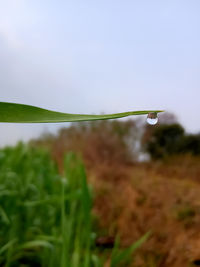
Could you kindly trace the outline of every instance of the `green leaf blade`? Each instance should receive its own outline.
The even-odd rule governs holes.
[[[120,113],[110,114],[95,115],[83,114],[77,114],[63,113],[49,110],[33,106],[22,104],[4,102],[0,102],[0,122],[13,123],[45,123],[68,122],[87,121],[98,120],[115,119],[135,115],[144,115],[153,112],[157,113],[162,112],[162,110],[158,110],[136,111],[132,111]]]

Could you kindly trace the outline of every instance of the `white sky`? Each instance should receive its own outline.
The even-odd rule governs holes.
[[[175,113],[188,132],[200,132],[200,33],[200,0],[138,1],[103,0],[99,1],[85,0],[62,1],[48,0],[0,0],[0,101],[24,103],[70,113],[100,113],[121,112],[131,110],[156,109],[163,109]],[[21,139],[26,140],[46,130],[53,131],[64,124],[55,125],[43,124],[30,125],[16,124],[0,124],[0,146],[7,144],[12,144]]]

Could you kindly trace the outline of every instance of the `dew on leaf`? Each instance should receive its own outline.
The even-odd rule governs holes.
[[[148,114],[147,117],[147,123],[151,125],[153,125],[157,124],[158,120],[158,117],[156,112],[152,112]]]

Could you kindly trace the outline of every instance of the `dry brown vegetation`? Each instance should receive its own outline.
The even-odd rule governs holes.
[[[200,158],[188,155],[181,155],[167,158],[163,161],[153,161],[145,163],[140,163],[133,160],[137,157],[137,148],[136,139],[140,133],[137,126],[138,122],[128,121],[124,122],[114,122],[110,124],[106,122],[94,124],[92,127],[85,124],[61,130],[59,134],[55,137],[44,138],[31,143],[34,144],[48,146],[51,150],[53,157],[57,162],[61,172],[62,166],[63,155],[68,151],[72,150],[82,154],[87,168],[88,180],[93,185],[94,191],[94,206],[93,211],[95,216],[97,217],[99,236],[105,236],[110,240],[118,234],[120,236],[122,246],[128,246],[145,233],[151,229],[152,233],[151,236],[144,246],[139,251],[134,262],[131,266],[144,267],[177,267],[200,266]]]
[[[134,266],[161,266],[166,267],[170,266],[175,267],[189,266],[188,264],[200,259],[200,187],[195,175],[192,180],[188,172],[184,173],[183,169],[179,162],[182,159],[177,159],[176,163],[173,161],[167,165],[163,164],[156,165],[140,163],[133,166],[121,169],[120,176],[117,180],[110,179],[94,170],[89,173],[90,180],[95,188],[96,196],[94,211],[100,219],[100,227],[106,231],[108,236],[119,234],[121,236],[122,244],[125,246],[129,245],[147,231],[152,230],[152,236],[142,249],[138,255]],[[196,174],[200,172],[199,159],[190,159],[192,167]],[[165,172],[168,167],[172,170],[176,167],[176,174],[170,175],[174,171]],[[187,170],[189,166],[185,168]]]

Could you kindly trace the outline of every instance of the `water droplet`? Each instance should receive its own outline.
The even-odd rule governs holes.
[[[147,123],[151,125],[155,125],[158,121],[158,117],[156,112],[152,112],[148,114],[147,119]]]

